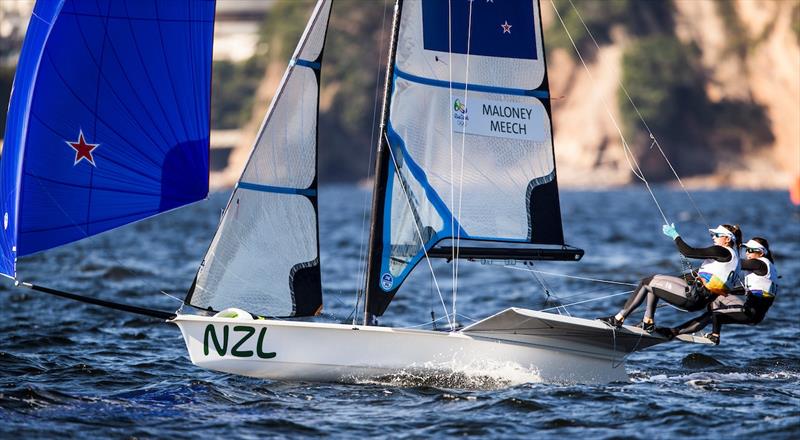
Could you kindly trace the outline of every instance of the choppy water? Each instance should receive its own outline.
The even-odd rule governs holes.
[[[746,236],[764,235],[774,244],[783,291],[766,320],[759,327],[729,326],[723,330],[722,345],[715,347],[670,343],[628,357],[629,381],[602,386],[537,384],[535,374],[505,364],[490,371],[465,371],[445,377],[398,376],[359,385],[272,382],[203,371],[190,364],[178,328],[153,320],[67,301],[14,287],[6,280],[0,287],[0,437],[218,437],[233,438],[355,436],[423,437],[466,436],[510,438],[591,436],[595,437],[674,438],[679,436],[789,438],[800,437],[800,367],[798,273],[800,266],[800,216],[789,204],[787,193],[712,191],[694,196],[710,223],[741,223]],[[21,278],[46,285],[163,310],[174,310],[179,302],[157,292],[164,290],[183,297],[208,243],[227,195],[215,194],[210,201],[95,238],[26,259],[21,265]],[[646,274],[675,272],[681,268],[673,245],[660,232],[660,218],[644,190],[633,189],[597,192],[561,192],[567,241],[588,251],[582,263],[537,263],[538,269],[588,277],[632,282]],[[326,321],[343,321],[350,315],[359,278],[362,222],[367,193],[352,186],[326,187],[321,192],[323,282],[326,288]],[[464,322],[511,305],[539,309],[546,307],[539,283],[524,271],[466,262],[460,266],[458,308]],[[421,267],[400,293],[381,324],[399,326],[420,325],[429,319],[432,303],[438,317],[443,313],[426,267]],[[683,193],[660,189],[659,196],[684,237],[698,245],[708,242],[705,226]],[[543,275],[548,287],[566,303],[615,294],[629,287]],[[625,299],[620,296],[573,306],[568,310],[576,316],[593,317],[612,314]],[[451,265],[435,265],[447,304],[451,302]],[[665,307],[657,313],[661,324],[678,323],[689,316]]]

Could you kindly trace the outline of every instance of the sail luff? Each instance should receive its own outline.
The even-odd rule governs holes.
[[[365,296],[363,324],[368,326],[370,319],[370,315],[378,315],[382,313],[376,296],[380,294],[379,287],[379,282],[383,249],[384,206],[385,202],[387,181],[386,177],[390,159],[386,132],[389,115],[390,98],[393,84],[394,66],[403,0],[396,0],[395,6],[389,52],[387,62],[382,111],[379,130],[373,187],[370,234],[367,259],[367,274],[365,282]]]
[[[22,190],[22,169],[26,135],[29,122],[29,113],[25,111],[11,111],[12,108],[26,108],[30,106],[36,83],[35,79],[42,56],[54,22],[63,6],[63,1],[37,4],[34,9],[17,65],[9,102],[9,110],[6,124],[2,158],[2,175],[0,179],[0,191],[5,197],[1,202],[3,210],[3,228],[0,264],[0,275],[16,279],[18,224],[17,218]]]

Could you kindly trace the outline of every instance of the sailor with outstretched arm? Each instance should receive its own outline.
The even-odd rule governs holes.
[[[739,278],[740,262],[737,250],[741,239],[741,232],[738,226],[725,224],[709,230],[714,243],[713,247],[695,248],[686,243],[679,235],[674,224],[662,226],[663,233],[673,239],[680,253],[688,258],[704,260],[697,272],[697,276],[688,275],[683,277],[664,275],[655,275],[643,279],[628,299],[622,309],[615,315],[599,319],[614,327],[618,327],[622,325],[626,317],[642,304],[646,299],[646,310],[641,325],[644,330],[650,332],[655,330],[654,316],[658,300],[662,299],[681,309],[689,311],[699,311],[706,307],[720,295],[728,295],[736,290]]]

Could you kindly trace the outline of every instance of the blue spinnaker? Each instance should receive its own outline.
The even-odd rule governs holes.
[[[16,258],[72,242],[205,198],[208,192],[210,83],[215,0],[95,0],[39,0],[35,6],[18,65],[9,110],[0,176],[0,197],[3,219],[0,262],[0,273],[14,278]]]

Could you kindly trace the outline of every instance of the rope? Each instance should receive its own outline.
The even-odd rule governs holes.
[[[555,294],[550,295],[552,291],[549,287],[537,272],[530,270],[529,273],[539,282],[543,289],[545,294],[545,300],[548,301],[552,300],[554,302],[559,305],[563,305],[563,303],[559,297]],[[562,307],[556,309],[560,315],[562,314],[561,309],[567,316],[571,316],[568,310],[562,306]]]
[[[557,306],[538,310],[543,312],[559,308],[560,307],[564,307],[564,308],[585,303],[591,302],[618,296],[626,294],[629,294],[633,292],[633,290],[626,291],[613,294],[595,298],[585,300]]]
[[[400,327],[400,328],[407,329],[413,329],[423,327],[432,324],[435,331],[435,322],[437,322],[443,319],[445,319],[445,317],[442,317],[435,319],[432,321],[430,321],[420,324],[409,326]],[[469,317],[465,315],[459,314],[458,316],[462,318],[464,318],[472,322],[477,322],[480,320]]]
[[[401,328],[408,329],[413,329],[422,327],[433,324],[437,322],[446,318],[446,315],[445,317],[441,317],[436,319],[435,320],[416,325],[408,326],[401,327]],[[450,321],[448,317],[448,325],[450,325]]]
[[[521,268],[506,265],[501,267],[510,269],[531,272],[547,275],[558,276],[566,278],[582,280],[603,283],[619,285],[632,286],[637,286],[637,283],[632,283],[609,280],[577,276],[569,275],[561,273]]]
[[[653,142],[650,147],[651,149],[655,145],[668,165],[673,174],[690,201],[695,210],[699,215],[707,227],[711,228],[709,223],[695,202],[693,198],[684,184],[670,161],[666,155],[660,144],[647,123],[640,112],[629,93],[620,79],[618,84],[625,94],[629,102],[635,111],[638,117],[646,129]],[[573,0],[568,0],[584,28],[599,52],[600,47],[589,28],[586,24],[576,6],[574,5]]]
[[[452,0],[448,0],[448,75],[449,85],[448,89],[449,97],[448,105],[453,105],[452,56]],[[455,206],[455,191],[453,141],[453,118],[450,116],[449,121],[450,128],[449,133],[450,183],[450,207]],[[453,313],[456,314],[456,307],[455,303],[456,299],[457,269],[457,265],[458,259],[456,258],[458,243],[451,248],[451,253],[453,264],[452,269],[453,303]],[[455,226],[455,218],[451,209],[450,222],[450,230],[452,231]],[[471,9],[472,4],[468,5]]]
[[[621,139],[626,160],[634,175],[644,183],[665,224],[670,224],[651,187],[634,156],[616,119],[613,115],[605,99],[602,99],[603,107],[610,118]],[[596,84],[596,82],[565,23],[554,2],[549,0],[570,41],[591,81]]]
[[[604,98],[603,105],[618,133],[622,142],[625,158],[634,175],[642,181],[653,200],[665,224],[670,224],[651,187],[634,156],[617,122]],[[660,144],[644,119],[635,103],[620,79],[618,83],[648,132],[649,136],[652,140],[650,147],[656,146],[693,206],[706,225],[710,227],[709,223],[698,207],[663,150]],[[549,0],[557,16],[591,81],[596,82],[560,14],[554,2]],[[574,11],[598,50],[600,50],[599,45],[574,4],[572,0],[568,0]],[[686,257],[680,254],[681,265],[691,270],[691,265]]]
[[[464,105],[468,107],[468,102],[469,94],[468,94],[471,39],[472,11],[473,11],[472,2],[469,2],[468,23],[465,77],[464,84],[465,84],[464,93]],[[459,258],[460,250],[461,230],[460,227],[456,233],[453,269],[453,305],[452,314],[456,315],[456,302],[458,286],[458,270],[460,263]],[[458,202],[458,218],[461,218],[463,202],[463,192],[464,158],[466,134],[465,132],[467,121],[466,120],[462,129],[461,138],[462,141],[460,159],[459,193]],[[451,82],[452,80],[452,67],[451,69]],[[451,154],[451,163],[452,161],[452,152]],[[451,182],[453,176],[451,173]],[[451,222],[453,217],[451,213]],[[453,225],[451,224],[451,231]]]

